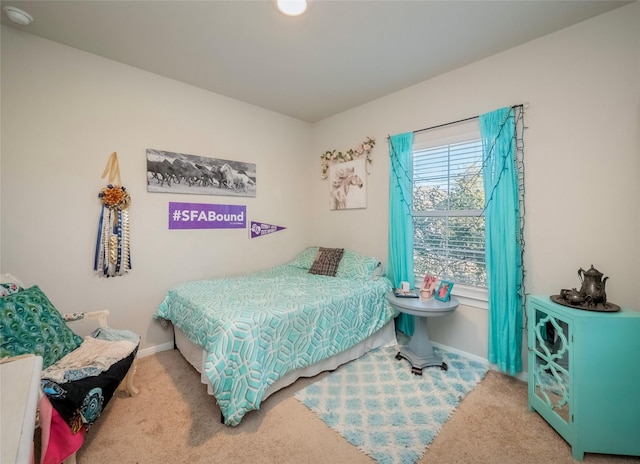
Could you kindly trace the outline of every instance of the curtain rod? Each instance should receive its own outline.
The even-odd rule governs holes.
[[[415,134],[426,131],[447,126],[464,122],[476,119],[480,117],[480,115],[474,116],[458,120],[451,122],[420,129],[412,131],[414,135]],[[520,107],[525,109],[529,106],[528,102],[525,103],[514,105],[510,107],[513,109]]]

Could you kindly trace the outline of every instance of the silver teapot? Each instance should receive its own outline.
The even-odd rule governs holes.
[[[581,267],[578,271],[578,275],[582,284],[581,283],[580,293],[584,295],[585,301],[589,304],[596,305],[600,303],[605,304],[607,300],[605,289],[606,281],[608,277],[603,278],[603,273],[600,272],[591,265],[590,270],[584,271]]]

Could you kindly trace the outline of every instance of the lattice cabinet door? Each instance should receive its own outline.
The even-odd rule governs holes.
[[[616,312],[597,312],[568,307],[554,303],[546,296],[530,296],[528,300],[528,394],[529,410],[538,412],[572,447],[572,456],[577,460],[583,460],[584,452],[640,456],[640,323],[640,311],[624,308]]]
[[[571,319],[559,315],[539,307],[535,307],[531,312],[530,316],[532,328],[529,332],[529,345],[530,349],[529,362],[529,391],[530,401],[536,404],[541,415],[564,437],[569,441],[574,434],[571,418],[572,408],[571,376],[570,371],[572,364],[572,331],[573,325]]]

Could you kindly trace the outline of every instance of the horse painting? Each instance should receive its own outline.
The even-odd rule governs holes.
[[[340,210],[352,208],[366,207],[362,199],[365,197],[364,192],[352,191],[351,188],[363,189],[364,183],[361,177],[357,174],[355,164],[357,161],[352,162],[330,167],[331,191],[330,195],[331,201],[331,210]],[[358,193],[357,199],[355,193]]]
[[[256,167],[254,163],[227,160],[152,149],[147,149],[147,191],[154,192],[189,193],[207,195],[223,195],[249,197],[256,197]]]
[[[222,185],[224,185],[228,188],[238,191],[246,192],[249,186],[255,186],[255,181],[252,179],[244,172],[235,171],[232,167],[225,163],[218,169],[222,176]]]

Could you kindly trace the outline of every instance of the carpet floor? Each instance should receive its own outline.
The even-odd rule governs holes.
[[[489,366],[458,355],[450,351],[434,348],[434,354],[450,366],[446,371],[436,367],[424,368],[422,375],[413,375],[408,361],[395,359],[396,346],[375,350],[354,361],[342,366],[321,380],[311,384],[296,393],[295,397],[321,418],[326,424],[380,464],[413,464],[420,458],[464,397],[479,383],[488,371]]]
[[[170,350],[139,359],[136,382],[142,393],[132,399],[118,392],[89,433],[78,455],[78,464],[253,464],[373,464],[372,459],[333,430],[293,396],[297,391],[327,375],[321,374],[311,379],[302,379],[269,397],[258,411],[249,412],[238,427],[227,427],[220,424],[220,412],[199,378],[199,374],[184,360],[177,350]],[[420,459],[417,464],[542,464],[575,464],[569,446],[538,414],[528,412],[526,383],[490,370],[477,387],[466,396]],[[591,454],[587,453],[584,464],[640,464],[640,458]]]

